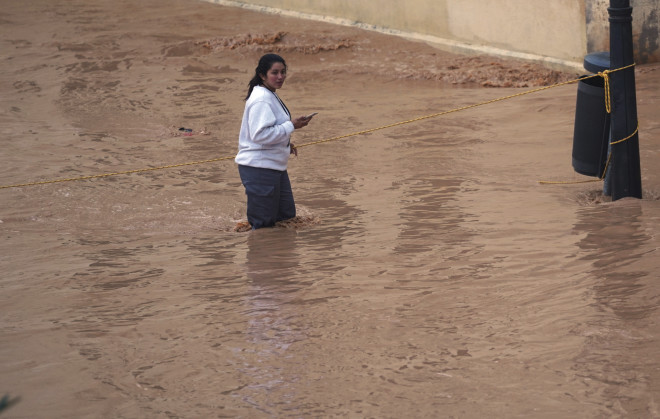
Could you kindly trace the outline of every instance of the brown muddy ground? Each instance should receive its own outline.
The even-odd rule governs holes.
[[[247,82],[260,54],[277,50],[289,61],[289,79],[280,94],[295,115],[318,111],[313,123],[293,136],[299,146],[485,101],[575,77],[528,64],[485,57],[452,56],[425,44],[375,33],[186,0],[0,1],[0,141],[0,182],[3,186],[214,160],[209,162],[93,179],[0,189],[0,394],[21,398],[2,418],[408,417],[660,417],[659,232],[660,72],[656,64],[636,68],[644,198],[610,202],[600,194],[601,182],[542,186],[538,181],[583,181],[570,167],[576,88],[573,84],[459,112],[302,148],[289,167],[300,218],[279,228],[241,234],[232,230],[244,218],[245,198],[233,157]]]

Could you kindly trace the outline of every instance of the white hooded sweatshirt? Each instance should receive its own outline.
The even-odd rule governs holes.
[[[239,138],[238,154],[235,158],[235,162],[241,165],[272,169],[282,171],[286,171],[290,154],[290,137],[294,129],[290,114],[282,102],[278,98],[275,93],[262,86],[255,86],[250,96],[246,102]]]

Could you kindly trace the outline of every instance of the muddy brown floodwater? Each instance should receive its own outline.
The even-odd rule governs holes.
[[[416,417],[636,417],[660,417],[659,232],[660,72],[655,64],[636,68],[644,198],[610,202],[600,194],[601,182],[545,186],[538,181],[581,181],[570,165],[576,89],[575,83],[451,114],[302,148],[289,166],[300,218],[281,227],[253,232],[232,231],[245,217],[245,196],[233,161],[219,161],[93,179],[0,189],[0,395],[21,398],[2,418]],[[289,61],[289,78],[280,93],[295,116],[318,111],[311,125],[294,134],[294,143],[304,144],[476,103],[576,77],[529,64],[484,57],[452,56],[428,45],[381,34],[187,0],[42,0],[22,1],[0,0],[0,184],[9,185],[157,167],[234,155],[247,83],[261,53],[277,50]]]

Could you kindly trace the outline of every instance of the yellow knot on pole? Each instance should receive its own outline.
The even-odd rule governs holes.
[[[605,105],[607,113],[610,114],[611,112],[611,106],[610,85],[609,76],[610,70],[606,70],[602,71],[597,74],[602,77],[604,81],[604,89]]]

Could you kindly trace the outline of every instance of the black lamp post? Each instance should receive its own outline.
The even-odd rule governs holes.
[[[616,71],[610,74],[611,82],[611,101],[612,105],[611,120],[612,157],[609,177],[613,201],[626,197],[642,198],[641,176],[638,133],[636,133],[626,141],[615,143],[629,136],[638,128],[637,115],[635,77],[634,66],[624,70]],[[614,70],[633,64],[632,11],[629,0],[610,0],[609,14],[610,30],[610,69]]]

